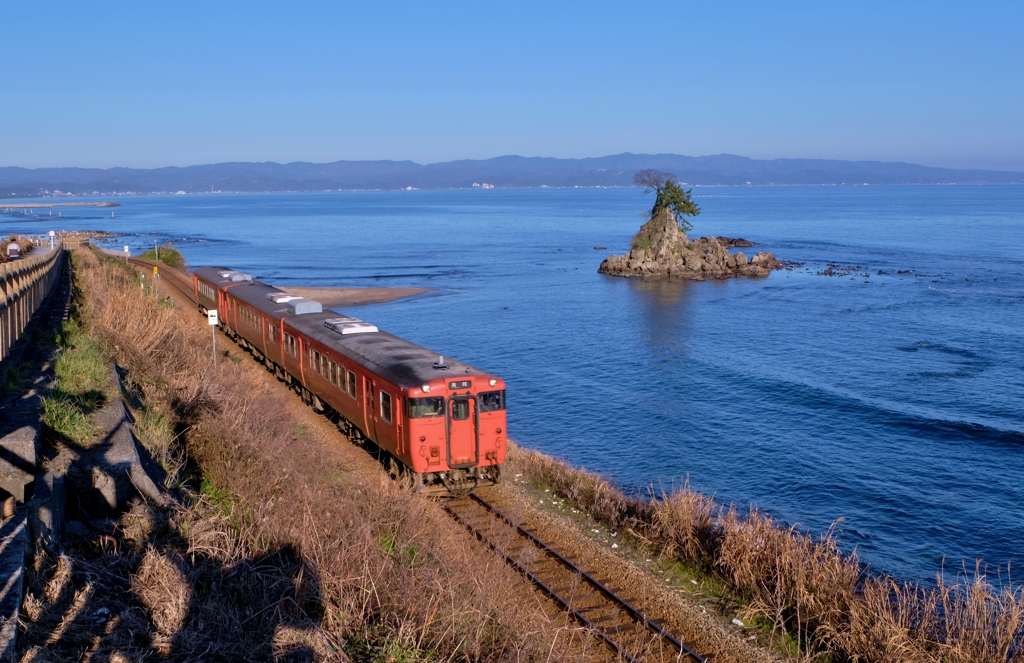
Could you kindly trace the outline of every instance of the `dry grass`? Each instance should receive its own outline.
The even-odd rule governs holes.
[[[360,660],[412,661],[567,660],[573,657],[553,644],[566,636],[533,605],[523,604],[521,580],[499,560],[471,545],[431,501],[401,489],[382,472],[369,476],[349,470],[339,455],[303,435],[301,426],[281,405],[278,390],[267,390],[250,368],[224,359],[214,371],[209,363],[210,337],[188,311],[176,312],[143,295],[132,272],[87,250],[75,255],[77,278],[85,298],[82,314],[90,333],[127,369],[151,408],[173,421],[180,434],[164,443],[184,446],[168,455],[185,453],[201,472],[208,494],[230,518],[212,527],[183,511],[169,519],[174,546],[145,534],[147,527],[124,522],[110,545],[127,545],[133,550],[117,577],[130,578],[126,611],[139,610],[150,623],[138,631],[150,634],[135,652],[156,651],[173,659],[202,658],[195,647],[211,646],[211,632],[224,641],[205,658],[275,660],[274,650],[308,638],[327,644],[306,647],[307,659],[320,660],[345,653]],[[92,586],[58,591],[60,601],[37,599],[39,605],[60,604],[59,615],[75,613],[75,600],[86,602]],[[38,587],[61,575],[60,560],[40,564]],[[251,583],[227,582],[241,563],[256,573]],[[282,555],[288,558],[287,573],[280,575],[281,564],[260,562]],[[264,612],[243,619],[238,611],[249,605]],[[219,569],[210,580],[208,563]]]
[[[837,660],[891,662],[980,663],[1024,663],[1024,588],[1014,586],[1007,577],[990,581],[980,567],[950,579],[940,574],[934,587],[903,583],[887,576],[869,575],[855,554],[843,555],[831,530],[816,538],[778,524],[768,515],[752,510],[745,513],[717,504],[713,498],[691,491],[688,486],[644,497],[628,497],[598,475],[568,465],[537,452],[510,444],[509,469],[564,495],[607,525],[630,529],[656,553],[722,578],[746,605],[747,619],[765,620],[781,647],[800,660]]]

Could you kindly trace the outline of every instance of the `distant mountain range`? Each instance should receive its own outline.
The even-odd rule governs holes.
[[[650,167],[675,173],[679,180],[690,185],[804,185],[991,184],[1024,183],[1024,172],[948,169],[896,162],[795,159],[758,160],[732,155],[691,157],[671,154],[648,155],[625,153],[603,157],[576,159],[506,156],[483,160],[462,160],[422,165],[409,161],[340,161],[322,164],[295,162],[286,164],[234,162],[195,166],[148,169],[119,168],[101,169],[0,167],[0,197],[29,197],[67,193],[78,195],[142,193],[265,192],[383,189],[441,189],[492,186],[496,188],[630,186],[635,172]]]

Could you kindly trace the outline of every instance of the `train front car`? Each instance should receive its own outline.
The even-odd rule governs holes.
[[[446,492],[456,496],[468,493],[478,486],[492,485],[500,481],[507,448],[507,431],[504,381],[496,377],[467,368],[457,372],[444,364],[445,360],[439,357],[436,370],[444,375],[427,380],[407,392],[406,406],[411,452],[410,465],[417,480],[427,492]]]

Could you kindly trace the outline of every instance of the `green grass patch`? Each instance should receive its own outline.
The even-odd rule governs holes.
[[[43,398],[42,402],[43,410],[42,421],[46,427],[73,442],[84,445],[95,437],[96,432],[87,415],[75,400],[62,394],[56,394]]]
[[[230,515],[234,513],[236,504],[234,498],[230,492],[225,489],[218,486],[208,479],[207,477],[203,476],[200,485],[200,493],[205,496],[216,508],[226,515]]]
[[[102,345],[88,334],[77,320],[72,319],[62,324],[58,331],[56,340],[59,350],[53,365],[56,380],[54,388],[43,400],[43,423],[52,431],[77,444],[86,444],[95,438],[96,431],[89,419],[90,414],[103,406],[107,399],[106,391],[109,380],[108,364],[103,354]]]
[[[154,261],[160,262],[174,269],[181,271],[186,271],[186,263],[181,253],[177,250],[169,243],[166,243],[157,250],[150,250],[136,256],[138,259]]]

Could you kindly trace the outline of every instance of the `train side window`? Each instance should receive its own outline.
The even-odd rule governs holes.
[[[499,390],[501,391],[485,392],[478,394],[481,412],[487,412],[505,410],[505,390]]]
[[[357,398],[357,385],[356,376],[353,371],[347,371],[347,390],[349,395],[353,398]]]
[[[320,360],[320,373],[326,380],[330,381],[331,377],[330,362],[328,358],[324,355],[321,355]]]
[[[286,352],[293,357],[298,357],[298,346],[297,341],[295,337],[285,332],[284,337],[284,343]]]
[[[444,399],[441,397],[426,397],[422,398],[411,398],[407,399],[407,412],[409,418],[427,418],[442,415],[444,410]]]
[[[392,398],[388,393],[381,391],[380,394],[380,404],[381,416],[388,424],[392,423]]]
[[[268,338],[270,343],[276,345],[277,343],[277,328],[271,323],[268,327]]]

